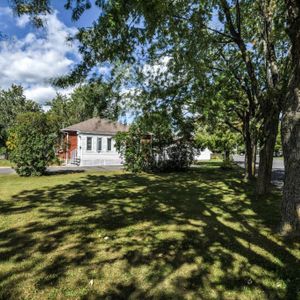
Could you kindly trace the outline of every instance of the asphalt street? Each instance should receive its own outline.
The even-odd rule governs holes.
[[[278,158],[274,157],[273,161],[272,178],[272,183],[277,186],[281,188],[283,186],[284,174],[284,162],[282,158]],[[236,163],[242,167],[244,167],[244,156],[236,155],[234,155],[233,158]],[[259,156],[257,159],[257,166],[259,161]]]
[[[97,171],[110,171],[121,170],[124,168],[121,166],[109,166],[87,167],[81,167],[73,166],[75,167],[63,166],[58,167],[49,167],[47,171],[51,174],[60,173],[60,174],[67,173],[75,173],[82,172],[90,170]],[[273,162],[272,181],[273,184],[281,188],[283,186],[284,174],[284,164],[282,158],[274,158]],[[234,155],[233,159],[236,163],[242,167],[244,167],[244,156]],[[16,172],[12,168],[8,167],[0,167],[0,174],[11,174]],[[257,159],[257,163],[258,161],[260,159]]]

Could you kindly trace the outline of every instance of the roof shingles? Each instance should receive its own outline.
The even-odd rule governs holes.
[[[115,134],[120,131],[128,131],[129,127],[129,126],[103,118],[96,117],[87,120],[67,127],[62,129],[62,131],[77,131],[86,133],[105,134]]]

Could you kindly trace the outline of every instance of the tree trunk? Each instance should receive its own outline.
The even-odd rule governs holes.
[[[285,170],[285,176],[283,192],[282,209],[282,233],[287,234],[300,234],[300,20],[300,4],[299,0],[286,0],[286,4],[288,13],[287,21],[288,25],[288,33],[292,44],[291,51],[291,62],[292,70],[288,88],[288,92],[287,97],[283,106],[282,133],[282,140],[284,160]]]
[[[226,162],[230,161],[230,151],[229,150],[225,150],[224,153],[224,161]]]
[[[256,188],[259,195],[265,194],[269,192],[270,188],[271,179],[272,173],[273,155],[277,136],[278,132],[279,118],[279,110],[275,110],[269,117],[265,119],[265,122],[263,132],[265,140],[261,146],[259,156],[259,163],[258,176]]]
[[[273,157],[278,130],[280,108],[280,102],[282,98],[277,91],[280,75],[276,56],[275,45],[276,41],[274,31],[274,16],[276,12],[276,6],[274,6],[273,2],[267,1],[260,1],[261,14],[263,23],[262,30],[262,42],[265,56],[267,81],[268,85],[269,96],[266,96],[261,106],[264,124],[262,134],[262,138],[260,150],[260,157],[257,183],[256,187],[257,193],[261,195],[269,192],[271,184]]]
[[[254,166],[255,162],[254,159],[255,147],[253,144],[250,133],[249,132],[246,134],[245,143],[246,152],[245,155],[245,179],[250,180],[254,179],[255,175],[255,170]]]
[[[256,174],[256,164],[257,158],[256,160],[257,154],[257,149],[256,142],[253,146],[253,168],[252,166],[253,170],[253,174],[254,178]]]

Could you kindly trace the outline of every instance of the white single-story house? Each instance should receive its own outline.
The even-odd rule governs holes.
[[[106,119],[96,117],[62,129],[65,136],[65,140],[66,148],[62,155],[66,164],[73,164],[81,166],[115,165],[123,164],[121,158],[115,148],[115,144],[114,137],[117,132],[121,132],[128,131],[129,127],[123,124]]]
[[[128,132],[129,126],[103,118],[96,117],[91,119],[72,125],[61,130],[64,134],[65,148],[60,154],[60,158],[64,160],[66,165],[71,164],[81,166],[119,165],[122,164],[122,159],[117,151],[116,152],[114,137],[118,132]],[[210,160],[211,151],[208,148],[203,151],[196,151],[195,160]]]

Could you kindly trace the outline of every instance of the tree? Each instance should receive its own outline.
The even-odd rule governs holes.
[[[187,0],[178,2],[170,1],[159,1],[143,2],[135,0],[96,1],[101,10],[101,15],[92,27],[80,29],[76,37],[81,45],[80,50],[83,60],[68,76],[58,81],[60,84],[73,83],[89,76],[94,67],[110,62],[115,70],[122,64],[129,65],[153,61],[159,62],[161,57],[168,57],[174,60],[175,64],[169,71],[183,82],[188,78],[192,78],[192,82],[187,90],[187,99],[192,87],[198,91],[204,74],[210,75],[215,66],[214,59],[218,62],[223,62],[226,72],[234,78],[244,91],[249,103],[248,116],[244,118],[246,123],[253,124],[261,124],[259,137],[261,153],[258,182],[258,193],[265,193],[270,185],[272,163],[274,147],[276,139],[282,94],[286,71],[284,63],[288,47],[287,39],[284,30],[282,14],[284,6],[282,0],[275,1],[228,1],[224,0],[212,1],[201,1]],[[50,1],[42,2],[40,6],[33,7],[37,0],[23,2],[15,0],[16,9],[19,14],[28,13],[33,16],[50,10]],[[254,176],[253,170],[256,144],[248,135],[246,148],[247,164],[247,172],[249,179]],[[79,1],[66,1],[66,8],[73,10],[73,19],[79,19],[84,10],[91,7],[90,1],[81,0]],[[209,26],[213,16],[217,16],[219,25]],[[111,80],[116,81],[118,77],[113,70]],[[225,64],[231,61],[235,61],[235,68],[231,63]]]
[[[58,130],[75,123],[81,122],[96,116],[105,117],[111,119],[116,119],[119,111],[118,101],[117,97],[112,96],[111,88],[106,85],[95,82],[90,82],[90,83],[81,85],[74,90],[69,96],[65,96],[59,94],[53,99],[46,104],[50,106],[48,113],[56,124]]]
[[[287,23],[288,27],[287,31],[291,42],[291,75],[288,86],[288,92],[285,99],[283,107],[282,126],[281,131],[285,170],[285,177],[283,190],[282,213],[282,232],[286,234],[293,233],[299,234],[300,228],[300,2],[297,0],[286,0],[287,18]]]
[[[6,90],[0,90],[0,147],[5,147],[7,139],[8,134],[7,132],[9,128],[15,120],[18,114],[26,112],[37,112],[41,110],[40,106],[36,103],[25,98],[22,86],[12,85],[10,89]]]
[[[138,61],[137,53],[146,53],[142,59],[149,61],[164,56],[169,56],[176,62],[175,73],[190,76],[197,82],[201,81],[202,75],[206,70],[203,58],[207,48],[210,59],[212,45],[220,44],[215,50],[223,49],[230,58],[237,61],[238,76],[235,75],[235,69],[227,69],[241,85],[249,102],[251,124],[259,124],[260,158],[257,193],[265,193],[269,186],[273,155],[277,133],[279,113],[283,110],[282,129],[282,136],[286,175],[282,209],[283,222],[292,231],[299,227],[299,143],[299,59],[299,0],[271,1],[228,1],[224,0],[210,1],[159,1],[115,0],[97,2],[101,9],[101,15],[91,28],[81,29],[77,35],[83,56],[83,60],[64,81],[73,82],[85,78],[94,66],[109,61],[115,65],[119,62],[129,63]],[[89,1],[75,1],[69,0],[66,7],[73,10],[73,18],[79,18]],[[209,22],[213,16],[218,16],[219,26],[211,27]],[[284,9],[287,11],[288,40],[285,33],[285,24]],[[26,7],[34,16],[34,11],[29,5],[38,0],[27,1]],[[45,12],[49,2],[47,0],[46,8],[40,5],[38,12]],[[25,13],[22,5],[17,12]],[[291,44],[291,59],[287,56]],[[285,85],[288,81],[287,98]],[[210,65],[214,66],[214,62],[211,58]],[[246,151],[253,151],[246,147]],[[249,160],[253,156],[248,154]]]
[[[22,176],[39,176],[44,174],[48,165],[55,157],[54,145],[56,136],[53,132],[52,124],[44,113],[38,112],[21,113],[17,116],[13,126],[9,130],[9,136],[7,141],[7,145],[10,155],[10,160],[14,163],[14,167],[17,173]]]
[[[187,139],[176,129],[180,129],[172,122],[172,118],[164,111],[156,111],[138,118],[135,123],[131,126],[128,133],[118,133],[116,137],[116,148],[125,161],[125,165],[126,169],[135,172],[146,171],[150,172],[159,171],[171,171],[176,170],[178,171],[187,169],[193,161],[193,145],[192,141]]]
[[[228,129],[227,130],[214,128],[210,130],[203,127],[197,131],[195,137],[195,142],[198,148],[203,149],[207,147],[212,151],[218,153],[222,153],[225,162],[230,162],[230,156],[233,152],[239,142],[239,138],[238,134],[233,132]]]

